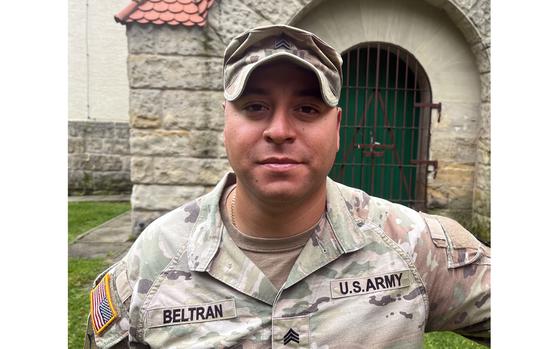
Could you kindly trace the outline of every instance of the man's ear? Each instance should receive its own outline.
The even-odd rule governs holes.
[[[225,101],[223,101],[222,103],[222,107],[225,111]]]
[[[339,107],[337,107],[337,151],[340,147],[340,127],[341,123],[342,109]]]

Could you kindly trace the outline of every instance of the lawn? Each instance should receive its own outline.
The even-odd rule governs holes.
[[[89,304],[88,293],[92,282],[96,276],[109,266],[109,262],[99,259],[88,260],[78,259],[68,259],[68,333],[69,349],[82,349]],[[130,209],[130,204],[124,203],[79,202],[81,203],[68,203],[68,216],[69,242],[82,233]],[[485,347],[451,332],[435,332],[424,335],[424,344],[426,349],[477,349]]]
[[[126,202],[70,202],[68,205],[68,242],[72,241],[79,235],[100,224],[129,210],[130,210],[130,203]]]
[[[89,298],[88,293],[95,277],[109,266],[110,262],[100,259],[96,259],[90,260],[69,258],[68,264],[68,347],[72,349],[83,348],[83,342],[87,317],[89,310]],[[68,204],[68,243],[72,241],[79,235],[98,225],[111,219],[131,209],[130,204],[119,202],[72,202]]]
[[[83,259],[69,259],[68,264],[68,349],[78,349],[83,348],[85,330],[86,328],[87,317],[89,310],[89,291],[95,277],[109,266],[109,262],[98,259],[89,260]]]

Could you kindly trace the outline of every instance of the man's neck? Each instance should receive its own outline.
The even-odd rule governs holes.
[[[266,202],[250,195],[242,186],[238,185],[227,199],[227,207],[230,217],[235,226],[243,233],[251,236],[262,237],[286,237],[298,234],[310,228],[318,222],[326,207],[326,186],[315,195],[305,200],[291,202],[282,204]]]

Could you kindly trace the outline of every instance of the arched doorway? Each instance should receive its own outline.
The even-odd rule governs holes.
[[[378,42],[360,44],[343,52],[343,85],[339,104],[343,110],[340,134],[341,146],[330,174],[332,179],[363,190],[369,194],[422,210],[426,207],[427,171],[437,169],[437,162],[429,161],[430,121],[430,111],[433,107],[431,89],[426,73],[415,57],[403,48],[393,44]]]

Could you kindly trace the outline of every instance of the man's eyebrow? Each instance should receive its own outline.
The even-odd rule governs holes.
[[[247,86],[243,92],[243,95],[266,95],[267,93],[266,89],[258,87],[251,86]]]
[[[304,89],[296,91],[295,95],[299,97],[315,97],[321,99],[322,99],[322,96],[320,90],[317,88],[310,88],[308,89]]]
[[[322,100],[322,96],[320,90],[317,88],[304,88],[306,89],[296,90],[294,95],[298,97],[314,97]],[[268,95],[267,89],[259,87],[251,86],[247,86],[243,92],[243,96],[250,95]]]

